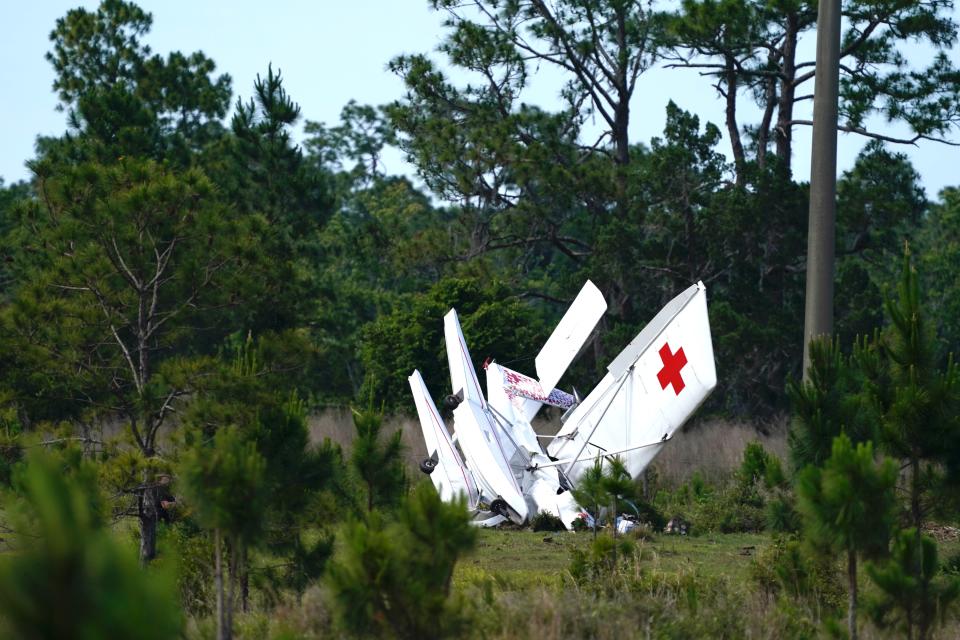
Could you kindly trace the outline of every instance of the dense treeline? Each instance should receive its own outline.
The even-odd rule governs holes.
[[[956,373],[948,354],[960,352],[960,186],[929,198],[893,136],[864,128],[876,114],[911,130],[910,139],[948,139],[958,122],[960,81],[947,56],[958,32],[945,3],[857,2],[846,7],[841,128],[873,138],[838,183],[836,347],[819,347],[813,388],[799,383],[808,189],[791,174],[794,111],[812,77],[813,62],[798,59],[797,40],[814,27],[814,3],[686,2],[673,14],[633,1],[431,3],[450,17],[440,53],[459,75],[449,78],[428,54],[400,56],[389,63],[407,90],[388,106],[345,105],[336,125],[308,121],[268,60],[261,75],[235,83],[201,52],[156,54],[146,45],[153,17],[132,3],[106,0],[95,10],[74,9],[55,23],[48,57],[69,129],[59,137],[39,138],[29,182],[0,186],[0,349],[0,472],[19,548],[36,535],[53,545],[43,555],[55,570],[71,567],[97,590],[117,575],[117,596],[157,599],[157,637],[178,626],[176,607],[154,593],[175,574],[184,612],[199,619],[215,615],[220,637],[230,637],[234,602],[246,611],[251,590],[274,603],[316,581],[326,568],[333,601],[364,601],[369,614],[343,618],[345,630],[382,633],[386,619],[397,634],[456,633],[465,621],[450,599],[453,565],[475,539],[460,512],[421,488],[407,494],[399,436],[383,434],[377,413],[410,411],[406,377],[419,367],[434,394],[447,388],[440,317],[455,305],[474,352],[526,372],[552,326],[588,277],[602,289],[610,310],[564,384],[589,389],[610,360],[677,291],[700,279],[707,284],[720,385],[705,410],[759,421],[791,407],[799,420],[791,438],[795,471],[814,464],[794,490],[783,474],[773,485],[783,522],[829,520],[826,477],[855,468],[884,499],[892,472],[873,468],[873,446],[907,465],[909,518],[916,537],[900,541],[903,557],[926,553],[920,535],[934,491],[948,491],[957,468]],[[700,67],[725,98],[724,131],[670,102],[663,134],[645,142],[629,137],[645,71],[655,65]],[[306,415],[327,405],[360,407],[352,452],[310,441]],[[868,526],[884,539],[864,541],[808,525],[822,547],[847,553],[855,586],[857,560],[888,546],[890,522]],[[0,586],[13,630],[38,628],[40,614],[15,596],[57,597],[5,574]],[[523,92],[539,64],[565,73],[555,111],[526,104]],[[103,530],[135,522],[141,564],[160,564],[140,576]],[[924,316],[920,382],[903,372],[916,353],[902,344],[921,308]],[[398,146],[416,169],[417,180],[384,173],[381,153]],[[921,40],[936,50],[928,70],[907,68],[903,46]],[[405,586],[429,607],[399,615],[384,594]],[[90,634],[104,633],[113,604],[90,600]],[[760,105],[761,121],[743,123],[743,100]],[[345,519],[350,543],[335,551],[335,528]],[[417,565],[422,548],[434,549],[433,565]],[[892,498],[873,510],[882,520],[892,513]],[[921,433],[937,417],[940,421],[934,441]],[[371,585],[368,561],[383,569]],[[64,526],[78,531],[72,539],[57,538]]]

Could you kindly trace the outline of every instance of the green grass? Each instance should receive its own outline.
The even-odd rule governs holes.
[[[490,578],[500,587],[510,591],[539,586],[561,589],[565,583],[573,549],[587,549],[592,539],[591,534],[566,532],[554,533],[481,529],[477,549],[459,563],[454,579],[457,586],[475,584]],[[769,536],[757,534],[727,534],[694,536],[657,535],[651,540],[638,542],[638,549],[642,552],[643,566],[664,573],[694,572],[705,577],[725,578],[738,582],[748,580],[751,557],[770,540]]]

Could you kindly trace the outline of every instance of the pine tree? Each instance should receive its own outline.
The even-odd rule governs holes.
[[[4,497],[4,512],[13,515],[17,553],[4,554],[0,562],[0,633],[5,636],[36,640],[53,640],[57,638],[116,638],[120,640],[162,640],[180,637],[181,620],[175,597],[176,590],[169,572],[154,569],[148,574],[139,569],[134,552],[115,539],[104,522],[103,507],[97,500],[96,470],[87,462],[71,462],[68,455],[33,453],[20,469],[16,484],[23,491],[22,501],[10,492]]]
[[[352,443],[352,451],[350,457],[350,465],[363,487],[363,498],[365,510],[368,514],[378,507],[393,507],[405,493],[407,480],[402,458],[404,448],[401,429],[396,431],[385,438],[381,436],[383,424],[382,414],[369,409],[362,411],[353,411],[353,417],[356,434]]]
[[[857,640],[857,558],[873,558],[886,553],[894,516],[895,498],[894,489],[897,477],[897,467],[891,460],[875,463],[872,443],[860,443],[855,448],[847,436],[842,434],[833,440],[832,454],[821,467],[808,466],[800,475],[797,486],[798,508],[803,517],[807,539],[815,548],[846,553],[849,602],[848,613],[848,626],[851,640]]]
[[[3,308],[5,336],[16,363],[12,381],[18,399],[34,420],[77,418],[122,419],[130,446],[139,458],[138,470],[119,495],[138,497],[142,562],[149,562],[156,554],[155,472],[160,468],[160,432],[209,370],[211,352],[222,337],[229,307],[256,293],[257,238],[262,234],[263,220],[256,215],[237,215],[223,206],[210,179],[196,169],[178,173],[154,162],[126,157],[111,164],[85,163],[76,166],[44,162],[36,164],[37,186],[47,197],[23,203],[17,210],[16,224],[5,240],[13,249],[9,266],[16,279],[11,304]]]
[[[925,640],[931,636],[936,622],[944,622],[952,604],[960,594],[960,578],[938,576],[940,569],[935,541],[912,528],[901,531],[894,541],[891,557],[886,563],[867,564],[867,573],[881,592],[867,603],[869,612],[878,625],[885,626],[892,622],[911,639]]]
[[[339,620],[348,632],[362,636],[428,639],[459,636],[463,631],[464,617],[462,604],[451,598],[451,579],[457,560],[474,546],[477,534],[463,500],[453,503],[444,503],[430,483],[421,483],[403,500],[393,520],[389,521],[377,510],[362,520],[347,525],[340,536],[343,543],[328,569],[327,580],[339,609]]]
[[[794,469],[801,470],[808,465],[821,465],[831,454],[833,440],[843,432],[855,443],[875,439],[875,426],[869,422],[861,419],[860,400],[857,395],[862,383],[850,358],[842,353],[838,340],[818,339],[810,344],[810,363],[807,381],[789,381],[787,389],[794,417],[788,437],[791,459]]]
[[[936,466],[953,453],[945,446],[956,442],[960,430],[960,371],[950,356],[945,363],[939,353],[934,328],[922,303],[919,279],[908,246],[904,254],[897,296],[888,298],[885,307],[891,323],[887,331],[857,345],[855,356],[866,380],[863,396],[866,417],[879,423],[879,442],[888,454],[904,461],[909,473],[908,501],[911,526],[921,529],[931,507],[926,500],[933,483],[938,482]]]
[[[602,459],[598,458],[591,467],[586,470],[578,480],[577,484],[572,493],[578,504],[593,512],[593,538],[596,540],[600,516],[600,506],[606,504],[608,494],[604,485],[605,477],[602,464]]]
[[[247,548],[262,534],[263,518],[267,495],[264,479],[266,462],[256,449],[255,443],[249,440],[236,428],[223,427],[217,431],[211,445],[199,444],[189,451],[182,460],[179,475],[184,493],[191,505],[199,523],[211,532],[213,537],[217,607],[217,640],[229,640],[232,636],[232,625],[235,590],[241,559]],[[228,588],[225,596],[223,561],[225,553],[228,558]]]

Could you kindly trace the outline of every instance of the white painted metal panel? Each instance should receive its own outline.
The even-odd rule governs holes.
[[[481,406],[472,400],[464,400],[454,411],[454,422],[459,444],[464,453],[468,467],[473,473],[487,501],[502,498],[517,515],[521,523],[526,519],[528,510],[510,463],[511,458],[515,452],[515,448],[501,433]]]
[[[452,308],[444,318],[444,335],[452,386],[452,393],[457,395],[462,389],[465,399],[469,399],[483,406],[486,404],[461,328],[456,310]]]
[[[429,476],[443,501],[451,501],[461,494],[465,495],[470,509],[476,509],[479,493],[472,474],[466,467],[455,447],[449,433],[440,416],[419,371],[415,370],[408,379],[414,398],[426,446],[428,456],[437,455],[438,465]]]
[[[597,323],[608,307],[600,291],[592,282],[588,280],[536,357],[535,364],[541,386],[548,392],[555,387],[592,332]]]
[[[590,466],[596,454],[619,452],[633,476],[638,476],[662,447],[661,442],[670,439],[717,385],[704,286],[699,282],[672,300],[610,365],[606,376],[571,415],[548,449],[553,457],[576,460],[567,466],[567,475],[573,483]]]

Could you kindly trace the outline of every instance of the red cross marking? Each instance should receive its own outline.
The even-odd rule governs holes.
[[[672,353],[667,342],[658,352],[664,364],[663,368],[658,372],[657,377],[663,389],[672,383],[676,396],[682,391],[685,385],[680,373],[681,369],[688,363],[682,347],[678,349],[675,353]]]

